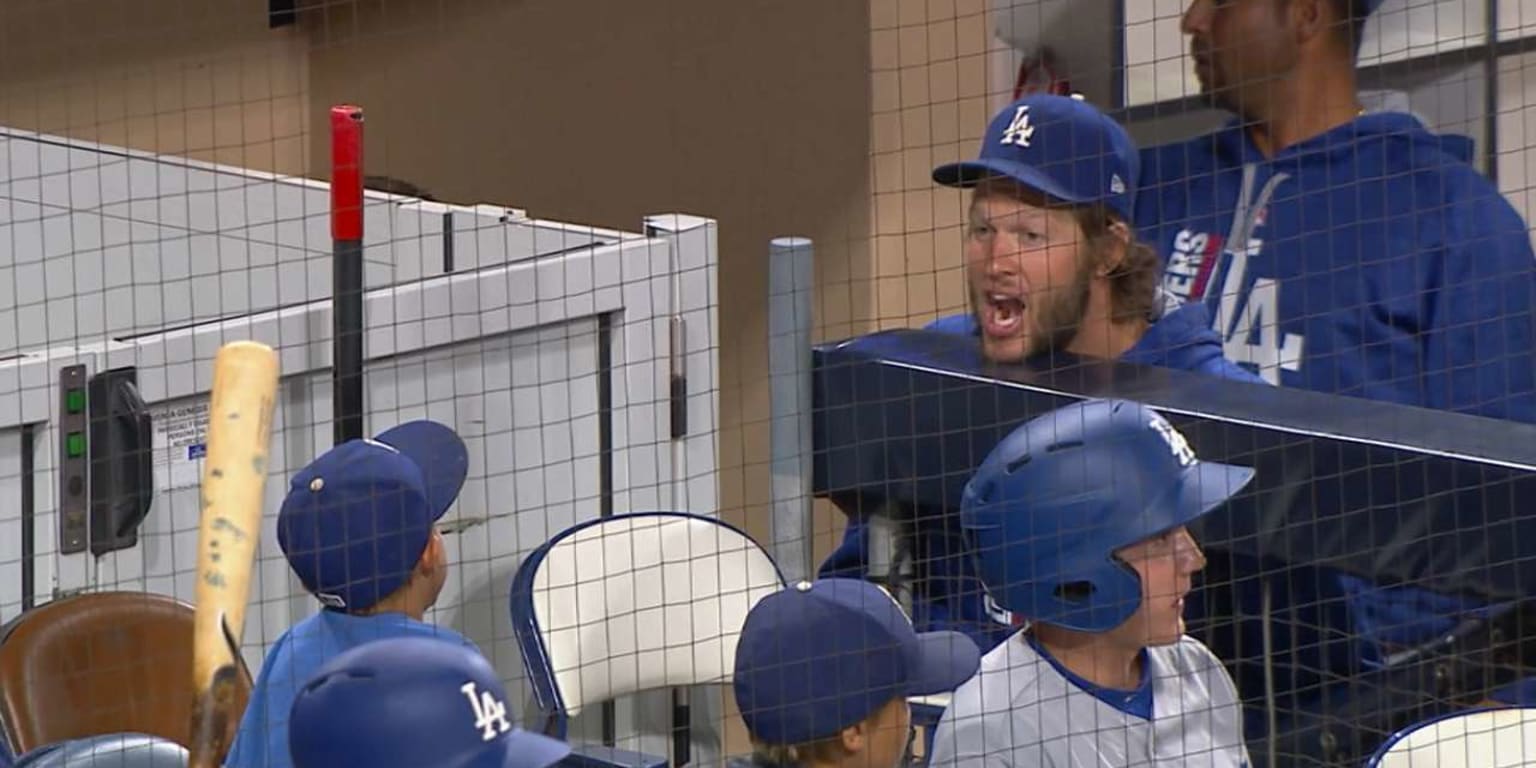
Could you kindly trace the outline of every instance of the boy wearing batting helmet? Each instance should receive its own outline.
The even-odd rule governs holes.
[[[737,703],[754,747],[753,762],[761,766],[813,768],[896,768],[904,758],[912,730],[908,697],[951,691],[976,672],[980,652],[972,640],[956,632],[917,633],[902,608],[881,587],[862,580],[825,579],[801,583],[764,598],[748,613],[736,650],[733,683]]]
[[[294,768],[431,768],[451,766],[482,768],[545,768],[561,760],[572,751],[566,743],[518,728],[504,687],[492,666],[475,650],[418,636],[375,641],[345,652],[328,662],[298,691],[291,710],[288,746]]]
[[[936,731],[933,766],[1056,766],[1199,766],[1203,768],[1243,768],[1248,765],[1239,698],[1221,662],[1200,642],[1184,634],[1183,601],[1205,558],[1185,527],[1223,503],[1253,479],[1252,469],[1200,461],[1178,431],[1151,408],[1132,402],[1101,400],[1072,404],[1029,421],[998,444],[966,486],[960,518],[981,579],[992,599],[1028,624],[983,657],[978,674],[957,690]]]
[[[329,660],[366,642],[395,637],[426,637],[473,648],[472,642],[452,630],[423,622],[426,611],[434,604],[447,579],[447,553],[436,524],[455,501],[467,474],[467,449],[458,435],[442,424],[424,420],[405,423],[369,439],[355,439],[330,449],[293,477],[277,521],[277,539],[294,574],[323,609],[284,632],[267,654],[225,765],[229,768],[284,768],[288,765],[288,714],[298,688]]]

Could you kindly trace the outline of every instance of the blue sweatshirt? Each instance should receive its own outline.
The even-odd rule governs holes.
[[[919,566],[919,577],[913,585],[913,623],[922,631],[950,629],[967,633],[985,652],[1017,630],[1009,616],[987,602],[979,580],[965,554],[964,541],[955,513],[935,514],[927,509],[916,521],[912,539],[914,560]],[[1223,358],[1220,339],[1212,329],[1206,308],[1199,304],[1182,305],[1169,300],[1139,341],[1119,359],[1126,362],[1198,372],[1253,383],[1263,383],[1260,378]],[[819,568],[818,577],[868,577],[869,537],[867,520],[850,517],[843,541]],[[928,325],[926,329],[969,336],[979,333],[973,314],[942,317]]]
[[[1264,158],[1235,120],[1216,133],[1186,142],[1143,150],[1136,230],[1166,258],[1164,289],[1182,300],[1208,304],[1227,356],[1280,385],[1536,423],[1536,342],[1532,306],[1536,291],[1536,266],[1526,225],[1498,189],[1466,162],[1472,146],[1466,138],[1434,136],[1409,114],[1377,112]]]
[[[1366,115],[1265,159],[1236,120],[1209,136],[1143,150],[1136,228],[1165,257],[1164,291],[1209,306],[1227,356],[1280,385],[1526,422],[1536,421],[1536,333],[1533,329],[1536,266],[1526,225],[1497,188],[1468,164],[1473,144],[1466,137],[1434,136],[1411,114],[1387,112]],[[1336,575],[1319,580],[1320,594],[1296,594],[1298,602],[1348,602],[1349,616],[1322,623],[1365,639],[1359,653],[1378,655],[1377,639],[1411,645],[1452,627],[1458,614],[1483,608],[1473,601],[1409,587],[1384,589],[1359,578]],[[1336,655],[1325,667],[1352,663]]]
[[[290,709],[299,688],[311,679],[326,662],[346,651],[372,641],[398,637],[434,637],[479,651],[471,641],[451,629],[417,621],[400,613],[381,613],[373,615],[353,615],[326,609],[304,620],[287,630],[267,653],[256,680],[235,738],[223,768],[286,768],[292,765],[288,747],[288,722]]]

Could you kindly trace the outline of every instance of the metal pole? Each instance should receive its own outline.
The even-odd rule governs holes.
[[[811,492],[813,443],[812,430],[812,316],[814,253],[813,242],[806,238],[786,237],[770,241],[768,306],[771,445],[772,554],[789,582],[811,578],[814,571],[812,560]]]
[[[333,439],[336,444],[364,437],[363,327],[364,283],[363,245],[363,113],[360,107],[343,105],[331,108],[332,169],[331,180],[331,215],[333,246],[332,297],[333,365]]]

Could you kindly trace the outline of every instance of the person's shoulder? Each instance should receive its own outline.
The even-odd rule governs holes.
[[[481,651],[476,644],[465,635],[449,627],[407,618],[401,625],[401,633],[409,636],[428,637],[464,646],[478,653]]]
[[[1042,687],[1048,684],[1050,678],[1057,675],[1055,668],[1039,656],[1022,637],[1022,633],[1015,633],[986,653],[981,660],[977,673],[954,693],[957,700],[964,691],[967,704],[973,711],[992,712],[1019,709],[1037,704],[1043,697]]]
[[[968,312],[963,312],[940,317],[923,326],[923,330],[958,335],[975,335],[978,329],[974,315]]]
[[[1203,642],[1189,635],[1184,635],[1176,643],[1148,648],[1148,653],[1159,660],[1175,665],[1182,669],[1192,671],[1208,669],[1212,666],[1221,666],[1220,660]]]
[[[1386,184],[1400,188],[1410,185],[1416,188],[1414,203],[1416,208],[1446,210],[1448,205],[1469,203],[1480,206],[1499,200],[1502,208],[1514,210],[1499,190],[1497,184],[1476,168],[1473,162],[1475,145],[1469,137],[1449,133],[1443,134],[1434,133],[1415,118],[1401,115],[1372,115],[1362,119],[1361,141],[1353,148],[1357,155],[1354,161],[1364,174],[1374,170]]]
[[[1226,668],[1220,659],[1201,641],[1185,634],[1177,643],[1149,648],[1148,653],[1154,665],[1164,671],[1160,676],[1172,679],[1186,679],[1197,678],[1206,680],[1209,688],[1221,687],[1230,688],[1232,684]]]
[[[1143,147],[1139,153],[1138,186],[1144,188],[1157,185],[1162,182],[1175,182],[1184,180],[1193,172],[1209,169],[1223,162],[1218,147],[1225,138],[1224,134],[1232,129],[1230,125],[1204,133],[1189,138]]]

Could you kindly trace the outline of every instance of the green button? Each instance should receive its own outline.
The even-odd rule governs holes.
[[[69,458],[78,458],[83,456],[85,452],[85,438],[83,433],[78,432],[72,432],[67,435],[66,442],[66,453]]]
[[[77,414],[85,411],[86,400],[84,391],[79,389],[71,389],[67,391],[65,400],[67,412],[71,414]]]

